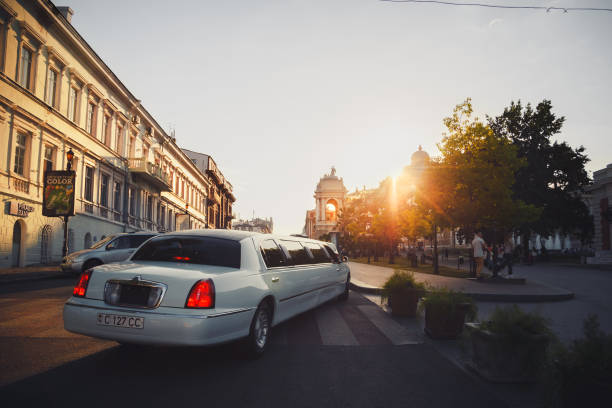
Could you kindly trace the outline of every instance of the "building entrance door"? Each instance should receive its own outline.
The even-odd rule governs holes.
[[[13,235],[12,258],[12,267],[19,267],[21,262],[21,237],[22,233],[21,228],[21,224],[19,220],[15,222],[13,230]]]

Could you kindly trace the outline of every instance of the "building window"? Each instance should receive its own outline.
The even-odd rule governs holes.
[[[46,102],[53,107],[56,107],[56,96],[58,76],[58,72],[53,69],[49,69],[47,79],[47,89]]]
[[[150,195],[148,195],[147,198],[146,217],[146,218],[148,221],[152,221],[153,200],[153,197]]]
[[[76,122],[77,112],[77,102],[78,92],[76,88],[72,87],[70,87],[69,96],[68,115],[68,119],[74,122]]]
[[[135,212],[136,202],[135,190],[132,188],[130,188],[129,191],[129,215],[131,216],[135,216],[136,210]]]
[[[87,113],[86,130],[90,135],[95,136],[95,120],[96,107],[94,103],[90,102],[91,103],[88,103]]]
[[[105,145],[110,147],[110,143],[111,117],[107,115],[104,115],[103,119],[102,128],[102,141]]]
[[[31,85],[33,81],[31,81],[32,62],[33,52],[28,48],[24,46],[21,49],[20,74],[19,77],[19,84],[23,87],[31,90]]]
[[[94,171],[93,167],[87,166],[86,165],[85,180],[85,192],[84,199],[90,202],[93,202],[93,185]]]
[[[118,122],[117,126],[114,149],[118,154],[122,155],[123,153],[123,126],[121,126]]]
[[[114,208],[112,208],[116,211],[120,211],[121,207],[121,183],[115,181],[114,186]]]
[[[133,158],[135,153],[135,136],[133,135],[131,136],[130,137],[128,151],[130,159],[131,158]]]
[[[108,207],[108,203],[109,183],[109,176],[103,173],[102,172],[100,187],[100,205],[104,207]]]
[[[15,155],[14,172],[20,175],[25,177],[26,174],[25,169],[25,164],[27,145],[27,138],[25,134],[19,133],[18,132],[16,142]]]
[[[55,155],[54,148],[50,146],[45,146],[44,151],[44,170],[47,171],[52,171],[53,169],[54,155]]]

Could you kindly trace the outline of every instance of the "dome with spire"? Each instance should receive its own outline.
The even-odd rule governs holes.
[[[417,151],[412,154],[411,159],[411,166],[416,167],[423,167],[428,165],[430,160],[430,155],[429,157],[428,153],[423,150],[421,145],[419,145]]]

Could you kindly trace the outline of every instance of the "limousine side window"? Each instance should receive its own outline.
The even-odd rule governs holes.
[[[331,258],[333,263],[340,263],[340,259],[339,254],[328,245],[324,245],[325,248],[327,252]]]
[[[265,263],[268,268],[277,267],[286,265],[286,260],[282,251],[278,246],[273,240],[266,240],[261,243],[260,248],[263,258]]]
[[[294,241],[288,241],[282,240],[281,244],[286,250],[290,257],[292,265],[312,264],[313,261],[306,251],[304,247],[298,242]]]
[[[321,245],[314,243],[306,242],[301,243],[307,248],[313,257],[315,263],[327,263],[331,262],[331,258],[325,251]]]

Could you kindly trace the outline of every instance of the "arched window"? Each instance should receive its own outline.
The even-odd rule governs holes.
[[[51,258],[50,243],[52,235],[52,227],[49,225],[44,225],[41,231],[41,261],[40,259],[41,264],[47,264],[51,262]]]
[[[88,231],[85,235],[84,240],[84,249],[86,249],[90,248],[92,244],[92,240],[91,235]]]
[[[325,208],[325,220],[328,221],[332,221],[332,222],[337,220],[338,204],[336,200],[335,199],[331,199],[327,201]]]

